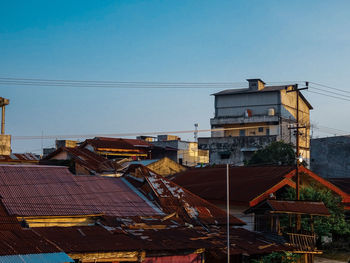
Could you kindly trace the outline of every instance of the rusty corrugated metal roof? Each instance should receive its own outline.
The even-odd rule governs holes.
[[[323,202],[304,201],[298,200],[299,201],[271,200],[267,199],[253,207],[246,210],[245,213],[253,213],[258,210],[260,211],[265,210],[272,211],[270,212],[277,213],[303,214],[312,215],[328,216],[331,214]]]
[[[265,167],[230,167],[229,171],[230,177],[230,201],[247,205],[252,200],[280,182],[285,178],[284,176],[294,170],[294,167],[284,166],[267,166]],[[219,201],[226,200],[226,167],[222,166],[218,167],[211,167],[191,169],[173,176],[173,182],[181,186],[207,200],[212,201],[217,200]]]
[[[148,168],[141,165],[132,165],[126,174],[131,174],[133,169],[140,174],[137,176],[143,176],[160,203],[160,205],[165,213],[171,213],[175,212],[181,216],[193,222],[205,224],[226,224],[226,212],[205,200],[178,185],[170,180],[159,175],[148,169]],[[245,223],[236,217],[230,216],[230,223],[234,225],[244,225]],[[134,182],[140,187],[145,187],[139,182]],[[131,180],[136,177],[130,177]],[[143,188],[144,192],[145,188]]]
[[[50,242],[43,238],[34,231],[30,229],[21,230],[23,229],[19,229],[15,230],[0,230],[0,255],[7,255],[30,254],[51,253],[63,251]]]
[[[44,228],[46,227],[35,228],[35,231],[44,237],[53,242],[67,253],[107,252],[112,251],[128,251],[143,250],[155,252],[158,251],[166,251],[177,254],[181,251],[195,250],[202,248],[213,251],[219,251],[223,254],[226,253],[226,233],[224,228],[211,228],[209,231],[202,228],[176,227],[176,228],[171,227],[164,229],[122,229],[117,228],[100,226],[84,226],[82,227],[56,227]],[[269,253],[288,249],[288,248],[270,241],[260,234],[239,228],[231,228],[230,233],[231,246],[230,253],[233,255],[245,254],[246,255],[253,255]]]
[[[73,148],[61,147],[44,158],[43,159],[44,161],[55,160],[56,156],[62,152],[67,152],[69,155],[69,159],[71,158],[72,159],[76,162],[90,170],[96,172],[96,173],[111,172],[115,171],[115,166],[114,168],[113,162],[87,149],[83,148],[79,148],[77,147]]]
[[[93,139],[87,139],[84,143],[83,141],[82,147],[88,144],[92,145],[95,148],[100,148],[119,149],[126,149],[147,148],[151,148],[152,146],[151,144],[145,141],[137,139],[112,138],[106,137],[96,137]]]
[[[277,212],[305,214],[316,215],[326,215],[324,216],[330,215],[330,214],[323,202],[301,201],[294,201],[272,200],[267,200],[266,202],[270,205],[273,210],[273,211]]]
[[[36,155],[32,153],[12,153],[14,154],[6,155],[0,155],[0,162],[38,162],[40,158]]]
[[[37,216],[74,215],[103,214],[115,216],[150,215],[159,213],[124,182],[122,178],[111,178],[96,176],[73,176],[66,167],[51,166],[17,165],[0,165],[0,195],[5,206],[10,215],[29,216]]]

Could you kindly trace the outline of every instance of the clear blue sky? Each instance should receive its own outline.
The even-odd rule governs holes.
[[[297,1],[263,1],[259,0],[223,1],[202,0],[146,1],[135,0],[113,1],[0,1],[0,77],[129,81],[198,82],[243,82],[247,78],[261,78],[267,82],[297,80],[310,80],[350,91],[349,83],[350,55],[350,1]],[[196,121],[202,129],[209,128],[209,121],[214,112],[212,92],[216,89],[138,89],[134,90],[120,89],[33,87],[1,86],[0,95],[12,100],[7,109],[6,133],[16,135],[84,134],[89,133],[113,133],[192,129]],[[350,123],[346,121],[350,110],[350,102],[333,99],[310,93],[305,94],[315,108],[312,114],[312,121],[321,125],[350,131]],[[40,151],[41,141],[17,141],[13,140],[13,152]],[[44,140],[44,147],[53,145],[53,140]],[[183,138],[191,139],[194,135],[188,134]]]

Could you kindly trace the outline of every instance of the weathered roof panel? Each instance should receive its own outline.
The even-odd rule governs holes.
[[[268,210],[274,213],[301,214],[312,215],[327,216],[331,215],[329,211],[326,207],[323,202],[303,201],[298,200],[298,201],[274,200],[269,200],[267,199],[253,207],[246,210],[245,213],[253,213],[258,210]]]
[[[78,147],[72,148],[66,147],[62,147],[46,156],[41,163],[45,164],[48,160],[56,160],[57,155],[62,152],[67,152],[71,158],[76,162],[92,171],[99,173],[107,172],[111,172],[115,171],[115,166],[114,168],[113,162],[87,149]]]
[[[121,178],[113,178],[97,176],[73,176],[66,167],[50,166],[42,166],[0,165],[0,195],[5,206],[10,215],[29,216],[81,215],[102,214],[117,216],[151,215],[159,213],[150,206],[133,190],[124,183]]]
[[[288,213],[308,214],[311,215],[326,215],[324,216],[330,215],[330,214],[323,202],[300,201],[294,201],[272,200],[267,200],[267,202],[275,212]]]
[[[284,176],[294,170],[294,167],[284,166],[268,166],[264,167],[230,167],[229,171],[230,179],[230,201],[240,203],[247,204],[252,200],[280,182],[284,179]],[[218,167],[211,167],[191,169],[174,176],[173,181],[177,184],[198,195],[206,200],[226,200],[226,166],[220,166]]]

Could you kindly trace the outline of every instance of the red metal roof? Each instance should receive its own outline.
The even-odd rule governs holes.
[[[68,153],[71,159],[90,170],[99,173],[107,172],[111,172],[116,171],[114,167],[113,162],[87,149],[83,148],[79,148],[77,147],[73,148],[61,147],[54,152],[50,154],[43,159],[44,161],[51,160],[55,160],[56,156],[60,153],[64,151]]]
[[[285,179],[285,175],[294,170],[294,167],[281,166],[275,167],[230,167],[229,171],[230,177],[230,198],[231,202],[239,203],[247,205],[252,200],[268,190]],[[211,167],[191,169],[174,176],[173,182],[181,186],[207,200],[212,201],[219,201],[226,200],[226,167],[221,166],[219,167]]]
[[[29,216],[37,216],[74,215],[103,214],[115,216],[150,215],[159,213],[124,182],[122,178],[112,178],[96,176],[73,176],[66,167],[51,166],[23,165],[0,165],[0,193],[3,203],[10,215]]]

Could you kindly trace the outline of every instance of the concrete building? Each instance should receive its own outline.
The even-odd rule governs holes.
[[[350,178],[350,136],[334,136],[336,137],[319,138],[315,139],[311,139],[311,155],[310,166],[311,170],[325,178]]]
[[[198,138],[199,149],[210,150],[210,164],[223,164],[228,163],[236,165],[242,165],[244,161],[249,160],[255,151],[268,145],[272,142],[281,140],[290,143],[295,144],[295,130],[289,128],[296,124],[296,114],[297,96],[296,92],[286,92],[294,88],[291,86],[265,86],[265,83],[259,79],[248,79],[249,88],[225,90],[214,94],[215,98],[215,116],[210,120],[212,131],[211,137],[203,138]],[[310,135],[310,118],[309,111],[313,108],[301,93],[299,93],[299,125],[306,127],[298,131],[302,134],[299,137],[300,151],[305,160],[308,162],[310,157]]]
[[[170,155],[172,156],[166,156],[181,165],[188,166],[195,166],[199,164],[205,164],[209,163],[209,152],[206,150],[202,150],[198,148],[198,143],[194,142],[182,141],[179,137],[172,135],[158,135],[157,140],[150,143],[157,147],[174,149],[177,150]]]

